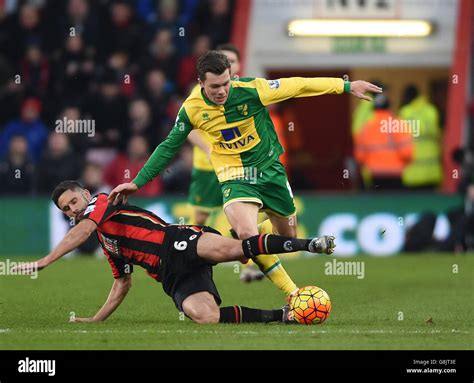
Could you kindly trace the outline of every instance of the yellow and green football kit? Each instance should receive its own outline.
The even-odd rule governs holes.
[[[221,187],[207,155],[199,146],[195,145],[193,149],[193,165],[188,200],[189,204],[197,208],[202,211],[213,211],[214,209],[223,206]],[[203,131],[198,131],[201,137],[207,144],[212,145],[207,134]]]
[[[339,94],[350,91],[350,83],[338,78],[308,78],[294,77],[275,80],[245,78],[238,81],[231,81],[228,98],[224,105],[216,105],[206,97],[202,89],[195,87],[180,109],[175,124],[167,138],[158,146],[133,181],[140,188],[157,176],[176,155],[191,130],[198,129],[207,133],[211,146],[211,162],[222,188],[224,204],[236,201],[246,201],[258,203],[261,207],[282,216],[292,216],[295,212],[293,197],[287,181],[285,172],[278,158],[283,152],[266,106],[292,98],[307,97],[328,94]],[[255,262],[272,282],[287,294],[295,290],[296,286],[281,265],[277,255],[266,254],[255,257]]]
[[[247,78],[240,81],[231,81],[228,98],[224,105],[216,105],[208,99],[200,88],[195,87],[180,109],[175,124],[167,138],[159,145],[133,181],[139,188],[149,182],[160,173],[177,153],[192,129],[202,130],[208,135],[211,146],[211,162],[219,181],[224,188],[227,181],[242,181],[255,182],[255,176],[274,165],[283,151],[266,106],[292,98],[315,96],[325,94],[339,94],[348,89],[341,78],[305,78],[295,77],[276,80],[266,80],[262,78]],[[285,183],[283,187],[290,193]]]

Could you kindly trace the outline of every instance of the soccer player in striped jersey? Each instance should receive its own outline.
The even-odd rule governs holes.
[[[258,234],[257,221],[259,210],[266,211],[276,232],[281,235],[296,237],[296,210],[291,189],[283,166],[278,158],[284,150],[279,142],[266,106],[292,98],[316,96],[320,95],[350,93],[362,99],[370,100],[366,92],[381,93],[382,89],[365,81],[346,82],[339,78],[304,78],[298,77],[273,80],[245,78],[240,81],[232,81],[230,75],[230,64],[226,56],[216,51],[210,51],[199,58],[197,67],[201,89],[195,89],[182,105],[174,126],[167,138],[155,150],[147,162],[132,182],[119,185],[110,193],[109,200],[123,200],[156,177],[176,154],[192,129],[204,130],[212,139],[211,161],[222,188],[225,215],[240,239],[246,239]],[[273,254],[264,254],[253,259],[260,269],[274,284],[289,296],[298,288],[283,268],[277,256]]]
[[[219,232],[207,226],[173,225],[167,223],[151,212],[138,207],[120,204],[115,205],[107,201],[107,194],[99,194],[94,197],[76,181],[63,181],[54,190],[52,196],[53,201],[64,214],[78,222],[66,235],[50,254],[36,262],[20,265],[23,270],[40,270],[48,266],[83,243],[92,233],[96,233],[105,255],[110,264],[115,281],[104,305],[92,318],[74,318],[75,322],[92,322],[105,320],[116,310],[127,294],[131,286],[131,276],[134,264],[145,269],[150,277],[162,283],[163,289],[173,300],[177,308],[196,323],[290,322],[288,306],[275,310],[262,310],[239,306],[219,307],[221,299],[212,277],[212,267],[218,263],[233,261],[242,261],[266,253],[279,253],[302,250],[330,254],[334,251],[334,237],[325,236],[309,240],[271,235],[257,235],[243,241],[222,237]]]

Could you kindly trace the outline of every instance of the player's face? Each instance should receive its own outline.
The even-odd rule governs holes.
[[[229,92],[230,86],[230,73],[228,69],[224,73],[217,75],[206,71],[205,79],[199,81],[200,85],[204,90],[205,94],[209,100],[218,105],[223,105],[227,100]]]
[[[58,200],[58,204],[63,213],[70,218],[74,218],[75,220],[80,221],[89,202],[91,198],[90,192],[86,189],[81,189],[77,190],[67,190],[60,196]]]
[[[240,70],[240,63],[236,53],[232,51],[224,50],[222,50],[222,53],[227,56],[228,59],[231,65],[230,72],[231,78],[233,78],[239,74]]]

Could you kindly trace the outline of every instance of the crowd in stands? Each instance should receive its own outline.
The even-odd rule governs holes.
[[[48,195],[58,182],[67,179],[80,179],[94,191],[105,191],[119,183],[131,181],[156,146],[167,135],[175,120],[179,108],[197,79],[196,64],[198,57],[206,51],[230,40],[234,2],[230,0],[70,0],[61,1],[34,0],[0,0],[0,132],[0,195]],[[136,194],[143,196],[157,196],[164,192],[187,193],[192,162],[189,147],[184,147],[179,157],[170,165],[170,169]],[[73,130],[68,130],[71,122]]]

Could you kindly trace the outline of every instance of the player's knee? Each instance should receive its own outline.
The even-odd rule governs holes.
[[[281,227],[277,230],[277,234],[283,236],[292,237],[296,237],[297,235],[297,230],[296,225],[290,225],[282,227]]]
[[[220,314],[218,310],[216,311],[208,311],[202,319],[201,317],[201,322],[198,323],[202,324],[212,324],[219,323],[219,320]]]
[[[193,306],[195,305],[189,305],[183,304],[183,310],[187,316],[193,320],[195,322],[199,323],[199,322],[204,315],[204,312],[203,307]]]
[[[220,314],[219,308],[213,296],[210,293],[209,296],[205,296],[201,298],[199,302],[190,302],[185,300],[183,303],[183,310],[186,314],[189,317],[195,322],[199,324],[205,324],[218,323]]]
[[[219,321],[219,311],[217,305],[215,310],[210,308],[206,305],[204,305],[202,309],[196,310],[192,313],[188,314],[194,322],[198,323],[199,324],[207,324],[218,323]]]
[[[254,232],[254,231],[246,229],[241,229],[243,230],[236,230],[236,232],[240,240],[244,240],[256,235],[258,235],[259,234]]]

